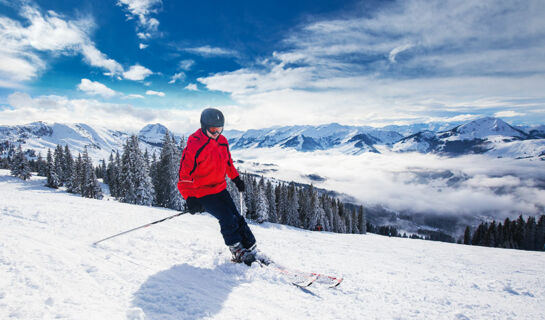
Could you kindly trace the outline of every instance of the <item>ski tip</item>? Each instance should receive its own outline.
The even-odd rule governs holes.
[[[339,279],[335,279],[334,283],[329,287],[331,288],[335,288],[339,286],[343,281],[343,278],[337,278]]]

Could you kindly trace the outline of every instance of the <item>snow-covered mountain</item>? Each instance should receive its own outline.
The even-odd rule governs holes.
[[[378,152],[374,145],[390,145],[404,137],[397,132],[369,127],[346,126],[335,123],[331,124],[315,126],[297,126],[275,127],[257,130],[249,130],[245,132],[232,132],[227,131],[225,135],[229,139],[232,149],[255,148],[266,148],[275,147],[290,148],[304,152],[337,148],[341,148],[345,153],[356,154],[364,152]]]
[[[385,149],[397,152],[435,153],[449,156],[456,155],[486,153],[496,157],[525,158],[536,158],[545,159],[545,125],[523,129],[514,127],[497,118],[483,118],[440,131],[428,130],[430,128],[445,128],[439,124],[417,124],[409,126],[390,126],[382,128],[376,128],[364,126],[346,126],[335,123],[316,126],[295,126],[275,127],[242,131],[228,130],[223,133],[229,139],[232,150],[271,148],[291,149],[302,152],[310,152],[324,150],[335,150],[346,155],[355,155],[369,152],[378,153]],[[101,127],[91,127],[85,124],[47,124],[43,122],[36,122],[27,125],[9,126],[0,126],[0,155],[11,144],[22,144],[24,149],[33,149],[45,156],[48,148],[53,149],[57,144],[68,145],[76,153],[87,147],[91,156],[95,161],[108,158],[111,151],[122,150],[122,145],[130,134]],[[161,146],[164,135],[168,129],[159,123],[146,125],[138,134],[142,149],[151,152],[157,152]],[[423,128],[429,128],[406,136],[401,134]]]
[[[9,126],[0,126],[0,155],[6,152],[10,144],[17,146],[21,144],[24,150],[32,149],[41,154],[44,158],[48,149],[52,150],[58,145],[68,145],[73,154],[81,153],[86,146],[92,159],[96,162],[102,159],[107,159],[112,151],[122,151],[123,146],[130,134],[128,133],[109,129],[101,127],[92,127],[83,123],[71,124],[58,124],[60,123],[49,124],[42,122],[36,122],[25,125]],[[162,140],[167,129],[162,124],[151,124],[146,126],[137,133],[140,141],[140,146],[143,151],[147,149],[150,153],[159,151],[162,145]]]
[[[545,159],[545,139],[541,138],[539,130],[535,130],[530,133],[525,132],[510,125],[500,119],[488,117],[457,126],[449,130],[441,132],[423,131],[404,138],[393,145],[392,150],[399,152],[410,152],[414,151],[424,153],[432,152],[450,155],[475,154],[486,153],[498,157],[526,158],[537,157]]]
[[[290,279],[271,268],[233,264],[219,232],[217,221],[208,214],[185,215],[93,245],[99,239],[172,215],[175,211],[79,197],[44,187],[44,178],[35,177],[26,182],[10,176],[8,170],[0,170],[0,219],[3,230],[0,235],[0,319],[7,319],[220,319],[532,319],[545,319],[545,254],[537,252],[480,247],[382,236],[315,232],[269,223],[249,225],[257,238],[258,248],[277,262],[291,268],[344,277],[342,285],[333,289],[317,284],[303,290],[290,284]]]

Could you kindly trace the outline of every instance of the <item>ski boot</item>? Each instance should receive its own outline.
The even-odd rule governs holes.
[[[232,257],[231,261],[237,263],[242,263],[242,262],[249,266],[255,261],[256,261],[255,253],[254,251],[249,249],[245,249],[240,242],[238,242],[228,247],[229,248],[231,253],[232,253]]]

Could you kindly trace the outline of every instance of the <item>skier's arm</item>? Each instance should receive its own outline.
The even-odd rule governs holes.
[[[179,179],[177,185],[179,191],[185,200],[186,199],[191,196],[192,196],[192,192],[191,192],[194,187],[194,183],[193,179],[190,175],[190,171],[195,160],[195,155],[187,145],[183,152],[181,162],[180,160]]]
[[[229,147],[227,144],[227,152],[229,157],[228,162],[227,170],[227,174],[230,179],[233,179],[240,175],[234,165],[231,155],[230,150],[229,152]]]

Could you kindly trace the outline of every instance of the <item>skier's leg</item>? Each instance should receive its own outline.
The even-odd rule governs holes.
[[[239,230],[239,223],[237,217],[233,215],[231,210],[225,204],[224,198],[220,193],[209,195],[199,198],[199,202],[202,204],[206,211],[213,215],[219,221],[221,233],[227,246],[231,246],[243,240]]]
[[[246,221],[242,215],[238,211],[230,195],[227,190],[223,190],[220,194],[225,205],[234,217],[236,217],[238,227],[237,230],[240,235],[242,239],[243,248],[250,249],[256,244],[256,240]]]

